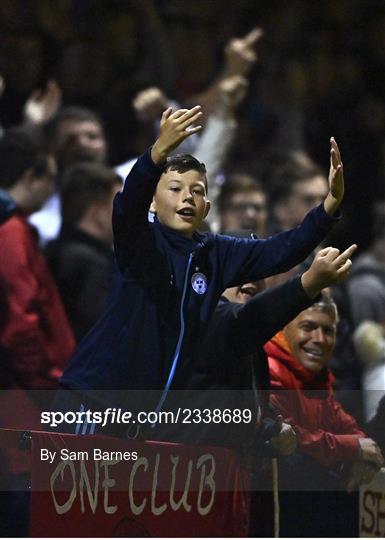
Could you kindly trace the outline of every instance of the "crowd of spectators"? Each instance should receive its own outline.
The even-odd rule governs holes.
[[[328,290],[339,308],[326,308],[336,329],[328,359],[328,375],[312,389],[328,392],[328,403],[349,425],[349,437],[377,441],[384,453],[385,399],[385,90],[383,31],[385,12],[383,1],[328,1],[315,5],[304,0],[268,2],[183,0],[95,1],[4,0],[0,4],[0,209],[0,304],[1,389],[57,388],[62,371],[79,342],[97,320],[107,297],[113,271],[113,235],[111,221],[113,199],[137,159],[156,139],[163,110],[202,104],[202,131],[187,138],[177,150],[190,153],[205,163],[212,209],[202,229],[229,234],[249,231],[261,238],[299,226],[308,211],[320,204],[328,194],[329,140],[334,135],[342,152],[346,184],[342,218],[322,244],[343,250],[353,242],[359,245],[349,278]],[[304,386],[314,382],[304,368],[292,367],[295,346],[290,327],[267,346],[276,386],[282,384],[279,362],[286,362]],[[313,456],[306,438],[299,437],[299,448],[330,470],[337,462],[353,460],[354,453],[345,441],[341,455],[330,457],[330,437],[322,450],[317,439]],[[279,395],[274,399],[285,420],[296,425],[297,437],[315,418],[298,418]],[[301,266],[267,280],[269,288],[310,269],[311,259]],[[347,475],[345,467],[343,473],[355,488],[370,471],[355,469]],[[245,296],[254,296],[260,285],[247,285]],[[319,429],[340,429],[327,423]],[[289,462],[289,471],[299,466]]]

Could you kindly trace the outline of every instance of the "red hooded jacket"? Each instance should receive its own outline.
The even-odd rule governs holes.
[[[57,288],[38,245],[36,232],[27,221],[25,215],[20,211],[0,227],[0,302],[2,314],[0,328],[0,347],[9,353],[6,361],[3,357],[1,367],[10,379],[9,386],[20,385],[24,388],[36,389],[55,388],[65,365],[75,348],[75,340],[63,308]]]
[[[272,388],[271,397],[273,403],[282,413],[286,421],[292,424],[296,430],[298,438],[298,451],[311,457],[330,469],[339,462],[353,461],[359,458],[360,449],[358,439],[368,437],[357,424],[354,418],[344,411],[340,403],[335,399],[332,387],[334,378],[329,369],[323,370],[319,375],[315,375],[308,371],[293,357],[282,331],[264,346],[268,357]]]

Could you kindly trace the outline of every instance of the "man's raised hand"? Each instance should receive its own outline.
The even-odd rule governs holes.
[[[24,115],[27,122],[36,125],[40,125],[49,121],[58,111],[62,102],[62,92],[58,84],[53,80],[49,80],[44,90],[35,90],[29,97],[24,106]]]
[[[247,76],[250,72],[257,59],[256,47],[262,37],[264,32],[260,27],[255,28],[242,38],[234,38],[229,41],[225,48],[225,55],[226,59],[225,72],[226,76],[232,76],[236,75],[241,76]]]
[[[186,138],[202,129],[201,125],[194,126],[195,122],[200,119],[202,115],[201,106],[198,105],[190,109],[182,109],[172,112],[172,108],[168,108],[163,112],[160,125],[160,133],[158,138],[154,144],[151,151],[151,157],[155,164],[161,164],[173,150]]]
[[[303,288],[310,298],[315,298],[321,291],[324,288],[343,281],[347,277],[352,264],[351,257],[357,248],[357,244],[353,244],[342,253],[337,248],[329,247],[320,250],[317,254],[310,268],[302,275],[301,280]]]
[[[344,183],[343,166],[339,149],[333,136],[330,140],[331,147],[330,154],[330,167],[328,180],[329,184],[329,192],[324,202],[324,207],[326,212],[331,215],[337,210],[343,200],[344,192]]]

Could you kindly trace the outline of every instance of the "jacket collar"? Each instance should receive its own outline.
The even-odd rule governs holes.
[[[284,365],[293,374],[300,384],[301,388],[309,390],[330,390],[334,381],[334,377],[329,369],[325,368],[320,373],[316,375],[307,370],[292,354],[288,343],[282,331],[275,335],[265,346],[265,349],[268,355],[272,357]]]
[[[192,237],[187,237],[161,224],[155,215],[153,222],[155,228],[165,239],[173,250],[183,254],[187,254],[202,249],[203,247],[211,245],[212,241],[212,234],[203,234],[195,232]]]

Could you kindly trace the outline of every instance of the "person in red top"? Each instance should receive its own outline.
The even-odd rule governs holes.
[[[2,372],[7,375],[1,377],[0,385],[10,387],[16,386],[28,389],[56,388],[56,383],[65,365],[75,348],[75,341],[67,319],[55,284],[38,245],[38,239],[35,229],[27,222],[27,215],[40,208],[52,190],[56,167],[53,157],[45,153],[21,129],[11,129],[0,141],[0,187],[16,202],[16,212],[7,222],[0,226],[0,280],[2,292],[2,311],[6,313],[1,322],[0,333],[0,347],[7,352],[2,359]]]
[[[345,493],[338,493],[343,484],[350,491],[360,484],[370,481],[375,472],[385,463],[378,445],[362,431],[353,417],[348,414],[334,397],[333,388],[333,376],[327,366],[335,346],[338,315],[336,306],[330,296],[322,294],[321,298],[309,308],[303,311],[269,342],[264,347],[268,357],[272,391],[271,400],[281,412],[286,422],[293,426],[297,434],[297,454],[280,465],[280,487],[287,491],[282,495],[282,522],[286,525],[285,536],[334,536],[345,535],[354,517],[349,513],[354,506]],[[297,512],[302,515],[299,521],[292,518]],[[332,490],[333,493],[321,493],[322,490]],[[346,536],[355,536],[352,531]]]
[[[268,357],[274,403],[284,413],[284,417],[295,426],[298,437],[298,451],[313,458],[325,467],[330,468],[342,462],[364,461],[372,464],[374,468],[379,468],[384,463],[381,451],[373,440],[368,438],[356,423],[355,419],[346,412],[335,398],[332,387],[334,378],[327,366],[332,354],[336,337],[337,313],[336,307],[331,298],[324,294],[319,302],[303,311],[269,342],[265,346]]]

